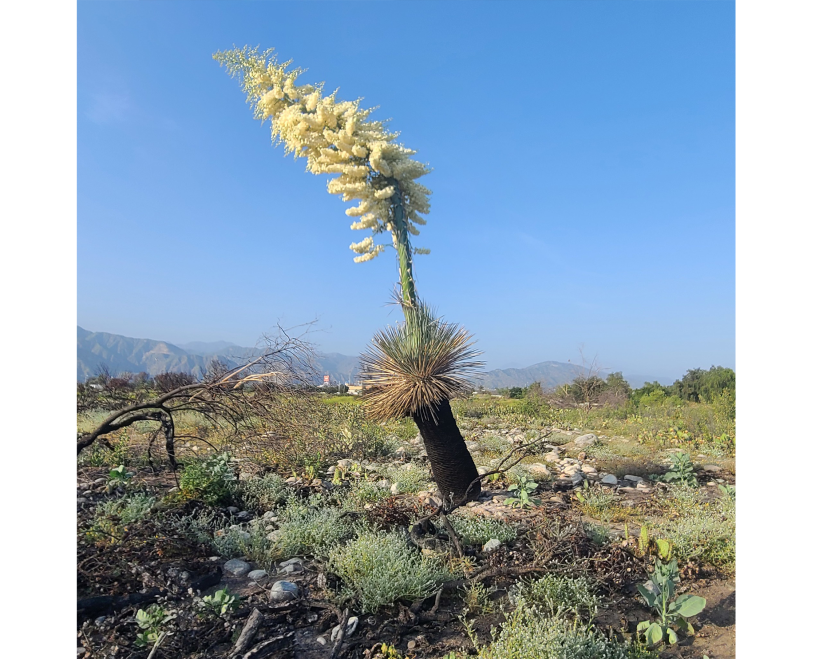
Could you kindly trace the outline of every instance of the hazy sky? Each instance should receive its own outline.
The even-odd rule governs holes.
[[[210,57],[215,51],[245,44],[276,48],[280,57],[308,70],[300,83],[323,81],[343,99],[362,97],[401,134],[400,140],[435,170],[421,181],[433,191],[427,225],[413,244],[432,249],[432,255],[416,257],[417,290],[444,315],[474,332],[489,369],[579,358],[579,347],[610,369],[632,374],[677,377],[691,367],[734,366],[735,356],[735,65],[733,2],[179,2],[78,2],[78,323],[87,329],[176,342],[226,340],[250,346],[279,320],[288,326],[319,318],[317,340],[322,350],[358,354],[376,329],[401,318],[389,301],[398,274],[393,250],[370,263],[354,264],[348,245],[367,235],[350,229],[343,201],[326,192],[327,177],[315,177],[270,142],[269,126],[254,120],[238,84]]]

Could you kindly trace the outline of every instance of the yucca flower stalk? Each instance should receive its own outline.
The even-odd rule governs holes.
[[[273,51],[244,48],[215,53],[214,58],[239,80],[257,119],[271,120],[272,140],[284,145],[286,154],[307,158],[306,170],[314,174],[337,174],[328,183],[328,193],[341,195],[343,201],[359,200],[356,206],[347,209],[345,214],[358,219],[350,225],[353,230],[371,230],[371,235],[349,246],[357,255],[354,262],[370,261],[392,245],[397,253],[400,289],[397,297],[406,317],[404,323],[377,333],[368,351],[362,357],[362,384],[368,386],[364,395],[368,415],[380,420],[411,416],[419,427],[437,484],[446,502],[458,503],[479,494],[476,468],[456,424],[449,400],[467,388],[466,374],[482,364],[473,360],[472,338],[462,327],[442,322],[417,296],[413,268],[413,255],[430,253],[411,245],[410,235],[417,236],[428,212],[430,190],[416,181],[431,171],[428,166],[411,158],[416,152],[394,142],[399,134],[387,131],[386,123],[369,119],[372,109],[361,109],[359,101],[340,101],[335,93],[323,95],[323,84],[296,84],[304,70],[290,68],[291,62],[278,63]],[[389,232],[391,245],[376,241]]]

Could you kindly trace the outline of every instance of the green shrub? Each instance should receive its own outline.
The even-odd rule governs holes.
[[[353,536],[358,527],[340,508],[324,506],[316,507],[307,503],[292,502],[281,512],[278,537],[270,545],[270,556],[275,560],[287,558],[297,555],[309,554],[324,555],[334,545]]]
[[[483,516],[468,513],[461,511],[457,511],[448,517],[456,533],[463,542],[468,545],[482,545],[494,538],[502,542],[508,542],[516,539],[517,531],[513,526],[501,520],[487,518]]]
[[[492,643],[488,646],[478,648],[478,659],[642,659],[657,657],[638,646],[622,644],[606,638],[590,626],[585,626],[576,621],[572,623],[561,617],[547,617],[538,609],[520,600],[516,609],[506,616],[506,621],[499,630],[492,629]]]
[[[364,613],[374,612],[403,598],[411,600],[428,596],[444,581],[453,576],[439,559],[419,554],[399,532],[364,531],[355,539],[343,545],[335,546],[329,553],[327,568],[343,580],[340,597],[354,599]]]
[[[189,499],[199,499],[211,505],[223,504],[231,499],[235,491],[235,476],[229,464],[230,458],[228,454],[217,454],[205,460],[192,462],[184,468],[179,481],[179,488],[182,495]]]
[[[590,487],[588,481],[584,481],[583,487],[575,491],[575,497],[578,502],[578,507],[582,513],[600,521],[606,522],[617,521],[628,513],[621,508],[617,495],[597,485]]]
[[[259,512],[265,512],[274,508],[287,499],[292,490],[286,484],[283,478],[276,474],[272,473],[259,478],[240,481],[237,486],[237,493],[246,508]]]
[[[403,465],[388,467],[383,470],[383,475],[393,483],[397,484],[399,489],[399,493],[415,493],[423,490],[427,490],[430,486],[430,474],[427,469],[415,463],[408,463]]]
[[[712,502],[704,502],[702,494],[687,487],[675,487],[660,501],[672,515],[654,519],[649,531],[653,537],[661,537],[671,542],[675,556],[682,563],[690,561],[700,561],[716,567],[726,573],[731,573],[735,567],[735,500],[729,497],[722,497]]]
[[[516,585],[512,592],[513,599],[518,600],[522,599],[528,604],[536,606],[544,613],[551,616],[560,616],[567,613],[589,620],[595,617],[600,602],[590,582],[584,577],[575,578],[553,574],[547,574],[540,579],[523,580]]]
[[[119,522],[124,525],[130,524],[146,517],[156,503],[156,498],[142,493],[139,493],[126,496],[120,499],[114,499],[103,502],[99,504],[96,510],[96,518],[109,517],[117,517]]]

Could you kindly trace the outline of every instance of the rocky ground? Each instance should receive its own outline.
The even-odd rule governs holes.
[[[462,657],[475,652],[463,625],[464,605],[462,590],[468,582],[489,585],[490,605],[467,615],[479,640],[488,640],[490,629],[502,623],[501,605],[509,606],[508,595],[517,579],[551,572],[586,576],[596,585],[602,601],[594,626],[621,639],[631,639],[637,623],[651,618],[635,588],[646,580],[650,557],[638,550],[640,528],[661,511],[660,497],[671,488],[653,477],[666,471],[673,448],[645,447],[628,438],[553,428],[541,434],[520,428],[475,428],[464,433],[481,474],[494,469],[509,449],[536,440],[540,448],[514,468],[514,475],[536,479],[533,507],[510,507],[509,475],[485,482],[480,499],[466,505],[466,514],[507,522],[518,534],[507,542],[493,537],[478,546],[464,547],[468,568],[458,583],[441,584],[437,595],[415,601],[401,601],[370,615],[336,602],[339,585],[321,558],[306,554],[260,564],[249,557],[213,554],[212,545],[178,531],[171,521],[204,509],[221,519],[220,534],[242,534],[247,543],[259,530],[273,544],[282,532],[279,512],[181,500],[173,473],[135,468],[133,478],[120,489],[110,488],[109,468],[79,468],[77,481],[78,541],[78,657],[298,657],[304,659],[383,656],[383,642],[393,648],[392,657]],[[417,436],[380,461],[341,460],[313,478],[289,477],[285,485],[301,497],[343,491],[345,477],[372,484],[383,493],[354,512],[379,528],[405,528],[440,503],[431,487],[410,491],[399,478],[400,469],[425,468],[426,455]],[[700,561],[683,564],[681,590],[705,597],[708,604],[695,621],[698,633],[661,652],[666,657],[725,659],[735,656],[735,580],[730,572]],[[714,501],[723,494],[719,485],[734,485],[733,460],[692,451],[700,501]],[[155,501],[150,514],[134,522],[111,525],[109,539],[99,524],[98,506],[135,490],[149,494]],[[157,602],[172,618],[160,643],[138,648],[136,611]],[[425,554],[452,552],[451,540],[437,520],[411,536]],[[202,610],[201,600],[225,588],[238,599],[233,609],[222,615]],[[580,501],[580,492],[598,492],[611,502],[596,510]],[[239,464],[239,482],[258,477],[257,470]]]

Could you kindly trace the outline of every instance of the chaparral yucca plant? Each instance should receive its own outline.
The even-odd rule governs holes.
[[[431,170],[424,164],[411,158],[416,152],[394,142],[398,135],[387,130],[384,122],[369,120],[372,110],[360,109],[360,101],[338,101],[336,92],[323,96],[322,85],[296,85],[301,69],[289,69],[290,62],[279,63],[271,51],[245,48],[216,53],[213,57],[239,78],[257,119],[271,119],[273,140],[283,144],[287,153],[306,158],[308,172],[339,175],[328,182],[328,193],[341,195],[343,201],[360,200],[357,206],[347,209],[346,214],[357,219],[350,228],[371,231],[371,235],[349,247],[358,254],[354,262],[370,261],[392,244],[398,257],[400,291],[397,296],[405,314],[405,322],[377,333],[370,348],[362,357],[362,383],[368,387],[365,396],[368,412],[375,420],[411,416],[420,430],[437,484],[446,502],[459,502],[479,496],[478,471],[467,449],[450,407],[450,399],[466,387],[465,375],[482,364],[473,360],[472,338],[459,326],[442,322],[417,296],[413,274],[412,255],[430,251],[411,247],[410,237],[426,222],[422,215],[429,212],[428,189],[416,181]],[[386,243],[376,243],[377,237],[391,235]]]

